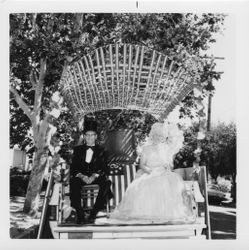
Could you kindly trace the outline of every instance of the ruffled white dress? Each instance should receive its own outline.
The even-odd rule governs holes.
[[[192,199],[191,195],[187,190],[184,182],[181,176],[171,171],[172,161],[172,153],[166,143],[157,145],[146,146],[142,152],[146,157],[146,165],[153,171],[149,174],[140,169],[138,171],[134,180],[128,187],[121,202],[110,215],[109,223],[127,224],[134,223],[146,223],[150,224],[155,223],[166,223],[171,224],[186,223],[190,223],[194,222],[196,217],[195,212],[192,208]]]

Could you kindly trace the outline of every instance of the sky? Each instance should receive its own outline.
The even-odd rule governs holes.
[[[216,42],[210,45],[210,49],[204,52],[210,56],[225,58],[221,59],[215,60],[216,66],[215,70],[219,72],[223,72],[219,80],[214,80],[215,91],[212,98],[211,105],[211,126],[214,126],[219,123],[223,123],[228,124],[231,122],[236,122],[236,83],[235,56],[236,52],[235,29],[235,23],[236,19],[234,14],[230,14],[226,16],[225,21],[223,27],[224,29],[220,35],[220,33],[215,36]],[[179,107],[177,106],[169,115],[167,119],[171,121],[174,121],[182,123],[187,126],[191,126],[193,120],[186,118],[183,120],[179,118]],[[208,97],[204,100],[205,110],[206,115],[207,113],[207,109]]]
[[[214,82],[215,87],[216,85],[216,90],[212,99],[211,112],[211,123],[215,124],[219,122],[223,122],[228,123],[231,121],[235,121],[236,113],[236,92],[235,83],[236,79],[235,62],[235,19],[234,15],[230,14],[226,17],[224,25],[225,29],[223,32],[223,35],[218,35],[216,38],[216,43],[212,44],[212,45],[208,53],[212,54],[217,57],[224,57],[224,60],[216,60],[217,66],[217,71],[224,72],[219,80]]]

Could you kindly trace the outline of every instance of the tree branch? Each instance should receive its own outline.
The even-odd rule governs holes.
[[[37,122],[39,122],[39,118],[41,109],[42,101],[42,94],[44,85],[44,81],[46,74],[46,59],[44,58],[43,57],[40,61],[40,69],[39,78],[36,85],[35,90],[35,94],[34,109],[34,113],[36,121]]]
[[[44,81],[46,73],[46,67],[47,65],[46,58],[41,58],[40,63],[40,69],[39,82],[45,83],[44,82]]]
[[[31,123],[33,123],[32,112],[32,111],[28,106],[26,103],[18,93],[11,85],[10,88],[11,93],[13,93],[15,100],[19,106],[24,112],[28,117],[30,119]]]
[[[80,30],[82,26],[83,22],[83,14],[81,13],[77,13],[76,15],[75,13],[75,17],[76,21],[75,19],[74,29],[77,34]]]
[[[34,71],[32,70],[30,74],[30,81],[32,85],[32,89],[35,90],[36,88],[37,82],[37,78]]]

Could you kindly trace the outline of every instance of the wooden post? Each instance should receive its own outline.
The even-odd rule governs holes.
[[[207,228],[206,229],[206,235],[207,239],[211,239],[211,230],[210,219],[208,198],[207,183],[207,173],[205,167],[204,170],[204,178],[205,180],[204,185],[205,201],[205,220]]]
[[[208,99],[208,107],[207,122],[207,132],[211,131],[210,130],[211,124],[211,106],[212,96],[213,95],[209,94]]]
[[[212,96],[213,95],[209,94],[208,99],[208,104],[207,119],[207,134],[210,130],[211,126],[211,106]],[[208,157],[207,164],[207,171],[205,172],[209,173],[209,167],[210,161]],[[208,180],[208,175],[207,177],[207,182]]]
[[[37,238],[38,239],[40,239],[42,235],[44,227],[45,221],[47,215],[47,211],[49,200],[51,194],[51,190],[53,185],[53,171],[51,168],[50,177],[49,175],[49,180],[48,182],[46,191],[43,204],[42,212],[40,220],[38,233]]]

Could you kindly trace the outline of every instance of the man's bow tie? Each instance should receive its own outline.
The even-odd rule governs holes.
[[[88,150],[89,148],[93,150],[94,150],[95,146],[86,146],[86,150]]]

